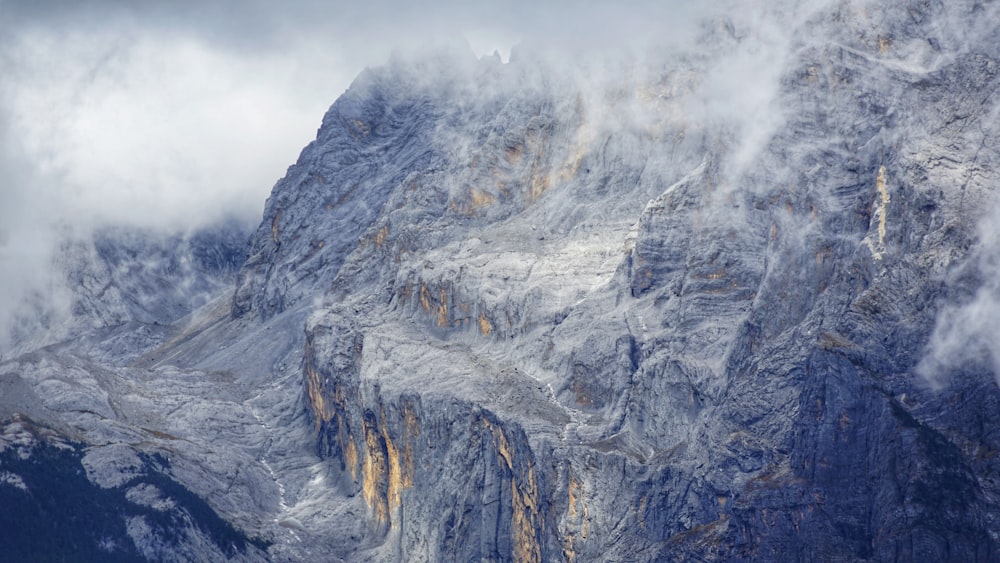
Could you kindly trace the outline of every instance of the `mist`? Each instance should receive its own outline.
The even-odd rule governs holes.
[[[954,270],[952,278],[966,277],[975,280],[976,289],[959,302],[946,303],[937,314],[934,328],[916,372],[931,387],[939,389],[948,385],[954,373],[964,369],[991,370],[1000,383],[1000,341],[996,338],[1000,331],[1000,202],[994,202],[992,210],[980,219],[978,227],[978,243],[967,260]],[[962,286],[969,284],[951,278],[951,284]]]
[[[728,1],[697,7],[681,2],[633,2],[626,5],[516,2],[484,5],[453,1],[418,6],[396,2],[330,3],[305,0],[279,5],[263,2],[179,2],[158,5],[107,0],[76,2],[0,1],[0,64],[5,80],[0,86],[0,319],[6,319],[31,290],[50,296],[61,278],[52,266],[57,246],[68,238],[87,238],[95,229],[118,225],[144,228],[164,233],[189,232],[227,220],[255,225],[273,184],[313,138],[327,108],[365,67],[384,64],[393,52],[411,52],[417,46],[444,39],[464,42],[476,57],[496,52],[507,62],[515,51],[548,58],[552,64],[576,68],[576,85],[595,102],[590,105],[597,127],[631,127],[649,123],[655,108],[634,104],[620,109],[621,115],[600,117],[601,98],[633,73],[691,49],[700,36],[729,26],[734,47],[694,89],[684,110],[690,120],[731,123],[735,167],[750,161],[784,117],[773,102],[795,24],[826,2],[786,2],[781,10]]]

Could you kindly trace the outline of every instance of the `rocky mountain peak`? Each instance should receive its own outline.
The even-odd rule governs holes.
[[[998,552],[997,380],[984,312],[995,308],[992,213],[997,166],[994,89],[998,86],[996,10],[980,3],[805,3],[775,22],[740,12],[705,23],[694,42],[621,58],[577,57],[520,51],[506,64],[454,50],[394,57],[386,66],[365,71],[324,116],[319,132],[273,189],[244,261],[236,235],[159,241],[115,231],[91,244],[98,265],[72,269],[81,315],[97,322],[75,342],[46,342],[0,363],[0,413],[23,412],[48,432],[61,462],[133,509],[116,529],[125,553],[157,558],[169,539],[193,556],[286,560],[634,560],[713,559],[993,560]],[[0,491],[14,495],[31,485],[17,464],[0,466]],[[191,522],[178,539],[158,522]],[[24,421],[8,424],[14,443]],[[193,286],[173,283],[177,271]]]

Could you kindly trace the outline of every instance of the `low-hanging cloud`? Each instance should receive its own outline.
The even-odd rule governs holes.
[[[959,286],[968,286],[971,279],[977,289],[958,302],[946,303],[940,310],[922,358],[916,368],[917,374],[932,387],[939,388],[947,385],[956,371],[966,369],[991,370],[1000,383],[1000,341],[997,337],[1000,332],[1000,201],[996,201],[991,209],[978,220],[977,242],[968,258],[951,272],[951,278],[966,278]],[[991,111],[993,119],[986,121],[995,122],[1000,106]]]
[[[275,55],[244,59],[188,37],[126,36],[88,32],[55,36],[38,30],[18,37],[9,47],[5,74],[15,85],[3,91],[3,108],[9,119],[5,132],[9,144],[16,144],[35,175],[45,178],[22,197],[42,197],[65,222],[122,222],[166,228],[204,224],[227,212],[247,219],[259,212],[269,187],[309,139],[334,86],[301,75],[302,69]],[[347,80],[332,72],[326,74],[325,81]],[[29,190],[12,185],[8,192]]]
[[[759,49],[710,77],[703,96],[709,112],[760,116],[777,78],[768,62],[783,41],[760,13],[731,2],[698,8],[679,2],[633,2],[626,5],[515,2],[482,4],[449,1],[417,6],[398,2],[332,3],[304,0],[279,5],[255,0],[235,5],[217,0],[144,3],[103,0],[77,2],[9,0],[0,4],[0,60],[6,81],[0,92],[0,113],[8,117],[4,133],[46,182],[31,189],[71,221],[128,222],[164,228],[211,222],[222,212],[250,218],[256,217],[271,186],[313,134],[324,111],[363,67],[383,63],[393,48],[446,36],[464,36],[478,55],[509,48],[517,40],[533,48],[583,57],[694,39],[704,19],[734,15],[741,30],[765,29],[748,40]],[[8,180],[7,193],[20,189]]]
[[[915,371],[932,388],[946,387],[956,374],[968,370],[986,373],[991,371],[1000,384],[1000,246],[1000,201],[996,193],[997,170],[1000,165],[997,149],[1000,145],[1000,106],[993,95],[982,99],[982,114],[975,118],[976,126],[964,130],[960,136],[949,138],[942,152],[955,151],[956,166],[939,180],[946,188],[962,194],[961,201],[977,202],[963,205],[956,211],[961,224],[976,225],[969,253],[948,268],[944,280],[951,288],[937,313],[933,329]],[[980,51],[983,45],[995,45],[997,34],[996,20],[1000,15],[1000,5],[975,5],[976,18],[965,17],[968,6],[958,3],[947,7],[940,16],[935,30],[937,43],[945,55],[926,56],[928,66],[933,68],[954,61],[957,55]],[[973,153],[966,147],[978,147]]]
[[[731,21],[742,46],[700,85],[692,118],[737,119],[737,152],[747,159],[779,120],[772,103],[791,26],[777,16],[783,10],[748,8],[734,0],[699,7],[685,2],[636,1],[626,4],[514,1],[482,4],[449,0],[428,5],[379,0],[364,3],[299,0],[280,4],[255,0],[235,4],[218,0],[183,0],[167,3],[128,2],[121,0],[0,0],[0,147],[0,207],[4,223],[0,232],[0,276],[3,280],[0,319],[15,306],[27,288],[37,288],[53,276],[46,268],[60,237],[115,223],[172,231],[189,231],[232,216],[249,223],[257,221],[271,187],[314,134],[326,109],[364,67],[385,63],[394,48],[411,46],[444,37],[464,37],[477,56],[497,50],[507,59],[514,44],[560,58],[607,59],[582,67],[597,72],[589,81],[617,80],[627,58],[657,56],[693,42],[705,31],[705,21]],[[783,2],[796,18],[824,2]]]
[[[991,368],[1000,381],[1000,343],[996,340],[1000,331],[1000,245],[996,241],[1000,240],[1000,205],[980,222],[979,234],[981,243],[973,256],[972,265],[981,284],[971,297],[963,303],[947,305],[938,313],[935,326],[922,359],[916,368],[917,372],[926,382],[935,387],[940,387],[948,384],[952,371],[970,366]]]

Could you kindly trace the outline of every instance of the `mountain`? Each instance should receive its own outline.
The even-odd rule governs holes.
[[[0,365],[0,496],[21,515],[11,553],[85,553],[123,559],[356,560],[943,560],[988,561],[1000,558],[1000,398],[991,306],[997,303],[993,197],[998,178],[997,96],[1000,31],[993,3],[892,2],[809,5],[784,17],[780,36],[757,33],[758,21],[707,20],[693,44],[622,58],[549,56],[526,46],[507,62],[448,49],[403,56],[363,73],[325,115],[316,138],[273,189],[259,226],[248,237],[234,224],[182,238],[112,228],[90,242],[68,243],[61,257],[72,304],[62,318],[39,305],[32,323]]]

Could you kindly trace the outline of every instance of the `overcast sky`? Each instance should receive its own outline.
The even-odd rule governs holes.
[[[238,2],[174,2],[152,3],[116,1],[51,2],[0,0],[0,132],[3,136],[2,186],[6,215],[42,204],[71,221],[130,221],[166,227],[208,221],[227,211],[244,217],[258,214],[271,187],[313,135],[323,113],[363,67],[383,62],[392,47],[384,14],[308,4]]]
[[[740,28],[754,30],[758,37],[741,53],[704,77],[702,119],[754,120],[743,132],[742,144],[752,149],[762,143],[781,116],[768,108],[791,26],[774,14],[823,6],[827,0],[744,1],[726,0],[698,3],[676,0],[597,1],[593,0],[450,0],[417,3],[394,0],[321,1],[317,0],[0,0],[0,345],[4,320],[26,289],[41,287],[52,274],[48,265],[55,242],[66,226],[82,229],[108,223],[129,223],[174,230],[195,228],[230,214],[254,224],[274,183],[313,137],[325,111],[363,68],[384,63],[394,48],[406,48],[429,41],[466,41],[477,56],[500,50],[505,59],[515,43],[579,54],[677,38],[684,43],[705,19],[724,14]],[[739,150],[734,160],[749,159],[753,153]]]
[[[363,2],[175,0],[167,3],[136,0],[0,0],[0,183],[4,206],[0,214],[8,239],[18,216],[42,206],[50,220],[136,222],[153,226],[187,226],[216,219],[221,212],[256,218],[271,187],[312,138],[324,112],[364,67],[385,63],[392,50],[435,40],[467,41],[478,55],[499,49],[506,58],[512,45],[523,40],[573,47],[619,45],[641,35],[683,30],[691,10],[658,2],[605,3],[591,2],[475,2],[450,0],[431,4],[367,0]]]
[[[429,42],[467,43],[477,56],[499,51],[506,60],[514,44],[581,57],[664,42],[686,42],[707,18],[722,13],[755,28],[746,15],[749,4],[740,0],[717,0],[703,6],[681,0],[634,0],[627,2],[509,0],[484,2],[453,0],[425,3],[379,0],[350,1],[288,0],[281,2],[257,0],[0,0],[0,326],[25,292],[52,283],[51,253],[68,229],[79,233],[100,225],[125,223],[172,230],[191,230],[230,215],[255,224],[272,187],[315,134],[324,113],[363,68],[384,64],[394,49],[403,50]],[[751,77],[729,72],[720,104],[729,107],[735,91],[747,99],[748,80],[763,75],[753,68]]]

